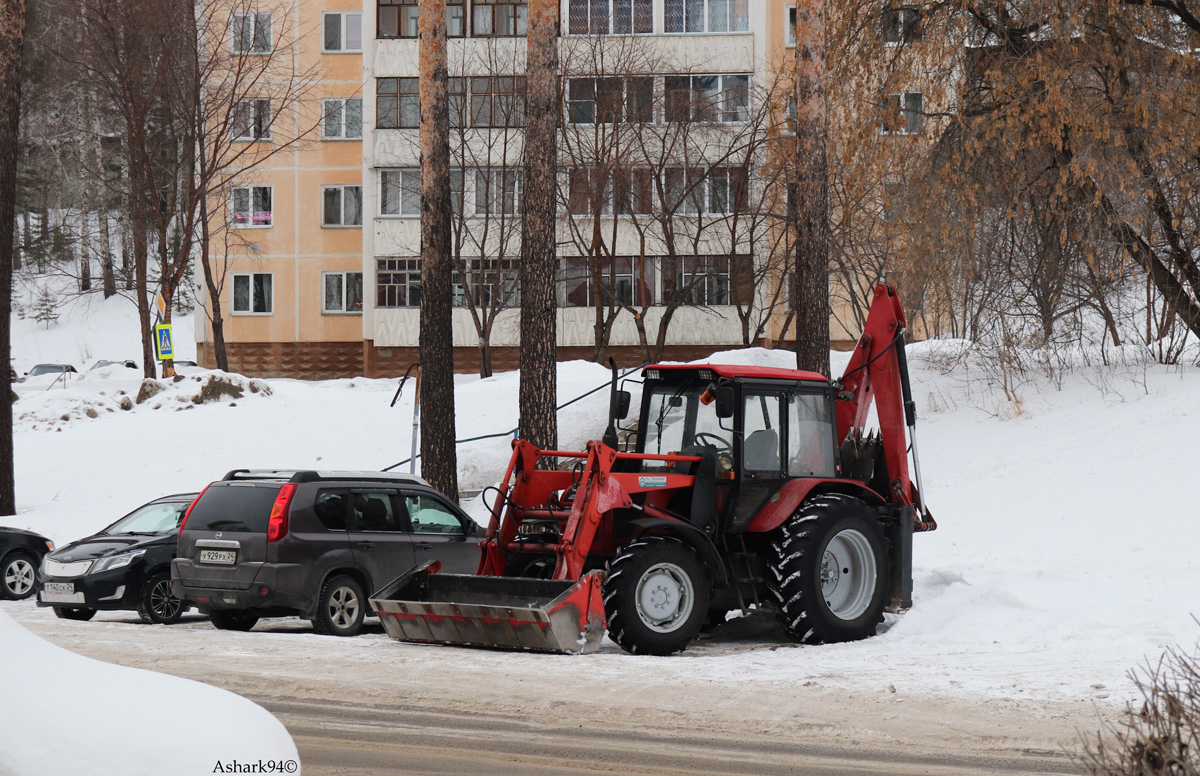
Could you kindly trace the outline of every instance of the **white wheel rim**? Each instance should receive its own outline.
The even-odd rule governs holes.
[[[861,616],[869,607],[874,593],[878,571],[874,553],[866,536],[856,529],[846,529],[835,535],[826,546],[821,565],[820,578],[822,595],[830,612],[841,620],[853,620]]]
[[[353,590],[347,587],[340,587],[332,593],[328,609],[331,621],[338,629],[346,629],[354,624],[359,608],[358,598]]]
[[[635,596],[639,618],[648,628],[659,633],[669,633],[679,628],[690,617],[695,598],[690,576],[680,567],[672,563],[659,563],[648,569],[642,576],[638,583]]]
[[[5,585],[12,594],[22,597],[32,589],[34,582],[34,570],[32,564],[23,559],[19,559],[9,564],[5,571]]]

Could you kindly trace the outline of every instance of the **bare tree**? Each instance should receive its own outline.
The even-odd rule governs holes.
[[[17,155],[20,125],[21,71],[25,26],[25,0],[0,0],[0,351],[6,366],[11,353],[11,331],[10,327],[14,244]],[[0,400],[0,515],[16,515],[13,443],[11,371],[6,369],[0,383],[3,396]]]
[[[524,145],[524,214],[521,245],[521,327],[519,403],[521,436],[543,449],[553,449],[557,442],[557,313],[556,296],[557,146],[561,107],[558,73],[559,9],[558,0],[530,0],[528,7],[527,58],[528,72],[527,118]]]
[[[422,476],[453,500],[458,498],[456,457],[451,286],[452,256],[450,225],[452,214],[450,176],[448,77],[445,0],[421,0],[419,7],[419,91],[421,104],[420,135],[422,165],[421,200],[421,294],[419,343],[421,366],[426,398],[421,404],[421,434]]]

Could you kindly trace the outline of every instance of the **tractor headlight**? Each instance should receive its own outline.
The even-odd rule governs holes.
[[[721,456],[718,461],[721,470],[727,472],[732,471],[733,467],[733,462],[731,457],[727,456]]]
[[[660,370],[654,369],[649,369],[644,372],[644,378],[651,380],[658,380],[662,379],[662,374]]]

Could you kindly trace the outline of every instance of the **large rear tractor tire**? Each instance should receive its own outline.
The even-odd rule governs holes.
[[[808,644],[861,640],[874,635],[886,602],[889,576],[888,542],[875,512],[859,499],[839,494],[819,495],[805,503],[783,524],[770,535],[765,558],[769,567],[768,584],[773,597],[779,623],[791,639]]]
[[[629,544],[613,561],[603,587],[605,609],[610,637],[625,650],[634,654],[667,655],[684,650],[697,636],[708,618],[710,581],[703,564],[692,549],[675,539],[664,537],[650,537]]]

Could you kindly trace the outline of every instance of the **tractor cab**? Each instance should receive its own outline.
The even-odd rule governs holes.
[[[741,532],[785,481],[798,478],[833,478],[838,476],[836,425],[833,389],[827,379],[815,373],[787,369],[714,365],[653,365],[644,370],[644,385],[636,452],[658,456],[668,454],[713,457],[719,523],[728,531]],[[656,459],[642,460],[642,471],[668,471],[679,465]]]

